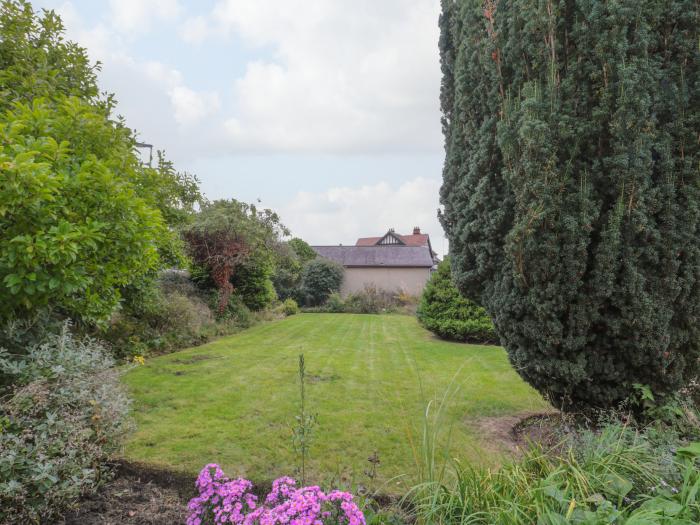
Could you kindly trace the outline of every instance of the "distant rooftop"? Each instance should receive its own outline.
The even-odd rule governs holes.
[[[366,237],[358,238],[356,242],[356,246],[371,246],[381,244],[402,244],[408,246],[430,246],[429,234],[421,233],[420,227],[415,227],[412,234],[408,235],[397,234],[393,229],[389,230],[385,235],[377,237]]]
[[[400,244],[395,245],[345,246],[311,246],[320,256],[332,260],[346,267],[416,267],[432,268],[434,262],[431,252],[427,245],[421,246],[411,246]]]

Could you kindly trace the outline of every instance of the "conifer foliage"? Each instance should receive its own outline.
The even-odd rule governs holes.
[[[459,289],[485,306],[517,372],[558,406],[573,409],[611,406],[627,398],[636,383],[644,384],[660,395],[671,393],[697,375],[700,352],[700,186],[699,163],[700,97],[699,52],[700,4],[694,0],[645,1],[633,0],[545,0],[534,3],[527,0],[442,1],[440,50],[443,79],[441,97],[446,152],[441,199],[445,207],[441,219],[450,241],[453,275]]]
[[[463,296],[452,282],[449,257],[439,263],[437,271],[433,272],[423,291],[417,310],[417,317],[420,323],[432,332],[444,339],[474,343],[497,343],[497,338],[494,332],[493,324],[483,308]]]

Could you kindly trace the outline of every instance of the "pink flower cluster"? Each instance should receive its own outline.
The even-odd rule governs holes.
[[[364,515],[353,501],[353,497],[350,493],[338,491],[324,492],[317,486],[297,488],[295,480],[285,476],[274,481],[271,492],[267,495],[264,505],[258,505],[257,497],[251,493],[252,485],[250,481],[243,479],[229,480],[217,464],[210,464],[202,468],[195,485],[200,494],[188,503],[189,514],[186,525],[218,525],[230,523],[244,525],[365,525]]]

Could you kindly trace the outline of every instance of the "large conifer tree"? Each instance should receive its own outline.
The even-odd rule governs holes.
[[[454,277],[462,292],[486,306],[516,371],[559,406],[569,409],[611,406],[629,396],[635,383],[645,384],[658,394],[673,392],[697,374],[700,355],[700,56],[699,52],[700,4],[697,0],[457,0],[442,0],[440,48],[443,74],[441,98],[446,151],[441,199],[444,206],[442,221],[449,237]]]

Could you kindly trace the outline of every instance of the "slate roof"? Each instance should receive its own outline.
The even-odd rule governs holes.
[[[431,268],[434,263],[431,253],[427,246],[385,245],[375,246],[311,246],[321,257],[332,260],[346,267],[412,267]]]

